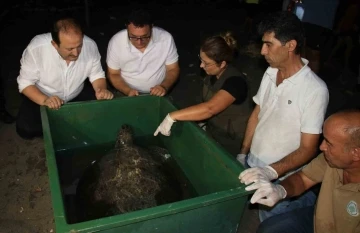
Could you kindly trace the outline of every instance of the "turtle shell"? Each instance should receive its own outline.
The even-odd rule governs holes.
[[[179,190],[173,190],[173,183],[175,182],[163,167],[165,160],[164,154],[168,154],[167,150],[157,147],[144,148],[138,146],[133,143],[133,133],[132,128],[128,125],[123,125],[119,131],[114,149],[92,164],[84,173],[78,184],[77,191],[77,199],[81,210],[80,218],[82,221],[120,214],[148,208],[178,200],[180,197]],[[171,198],[167,198],[169,193],[172,193]]]

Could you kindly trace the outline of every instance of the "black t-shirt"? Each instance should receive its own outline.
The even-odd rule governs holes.
[[[228,92],[231,96],[232,95],[235,99],[236,100],[232,103],[236,105],[242,104],[246,99],[248,94],[248,89],[247,84],[243,77],[237,76],[232,76],[227,79],[224,83],[221,89]],[[211,76],[210,81],[212,85],[216,82],[216,78],[215,76]]]

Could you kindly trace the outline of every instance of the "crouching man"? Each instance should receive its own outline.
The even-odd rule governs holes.
[[[329,233],[360,232],[360,122],[360,110],[346,110],[332,115],[325,121],[323,131],[324,139],[320,147],[322,153],[314,159],[300,171],[290,176],[279,184],[275,184],[265,179],[260,175],[254,178],[255,182],[245,188],[248,190],[256,190],[251,199],[251,203],[257,203],[268,206],[274,206],[279,201],[283,199],[298,196],[313,186],[322,182],[321,188],[316,206],[305,207],[300,209],[271,217],[262,222],[257,232],[260,233],[280,233],[284,232],[301,233],[308,233],[313,232],[320,233],[325,232]]]

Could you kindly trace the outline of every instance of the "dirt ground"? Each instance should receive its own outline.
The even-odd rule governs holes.
[[[0,123],[0,209],[2,213],[0,217],[0,233],[34,233],[55,232],[44,148],[42,139],[27,141],[20,138],[16,133],[14,124],[6,125]],[[204,36],[227,30],[233,30],[238,38],[241,53],[235,63],[250,78],[250,87],[252,94],[256,93],[266,65],[260,55],[258,45],[247,46],[248,36],[241,29],[241,25],[244,20],[245,14],[244,9],[231,7],[219,9],[214,6],[201,7],[193,5],[177,6],[172,7],[168,6],[154,5],[157,10],[157,24],[173,34],[179,52],[181,72],[180,80],[172,92],[170,96],[179,107],[184,107],[196,103],[200,93],[201,83],[199,64],[197,56],[200,40]],[[36,34],[47,32],[46,23],[56,11],[52,8],[17,7],[10,10],[2,24],[1,39],[1,74],[6,85],[7,108],[15,116],[20,103],[20,96],[17,90],[16,76],[18,75],[21,55],[26,46]],[[104,65],[105,61],[107,44],[111,36],[123,27],[122,16],[121,12],[126,12],[126,6],[114,6],[98,7],[94,6],[90,16],[90,27],[87,34],[97,42]],[[340,65],[334,65],[332,70],[326,69],[321,77],[328,83],[331,97],[328,114],[338,109],[350,107],[359,107],[360,94],[353,89],[355,83],[352,78],[345,84],[339,84],[337,78],[341,71]],[[256,212],[246,212],[248,218],[246,222],[249,226],[239,229],[239,232],[249,233],[255,231],[257,223]],[[84,12],[81,7],[73,12],[83,18]]]
[[[54,227],[53,222],[49,184],[47,173],[45,154],[43,147],[43,139],[37,139],[30,141],[26,141],[17,136],[13,125],[6,125],[1,128],[0,141],[1,154],[0,165],[0,197],[1,195],[0,208],[3,214],[0,218],[0,232],[4,233],[27,232],[25,233],[42,232],[52,232]]]

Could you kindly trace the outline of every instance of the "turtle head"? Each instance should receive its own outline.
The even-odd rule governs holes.
[[[125,124],[120,128],[117,138],[115,148],[120,148],[124,146],[132,145],[133,141],[133,131],[131,127],[129,125]]]

